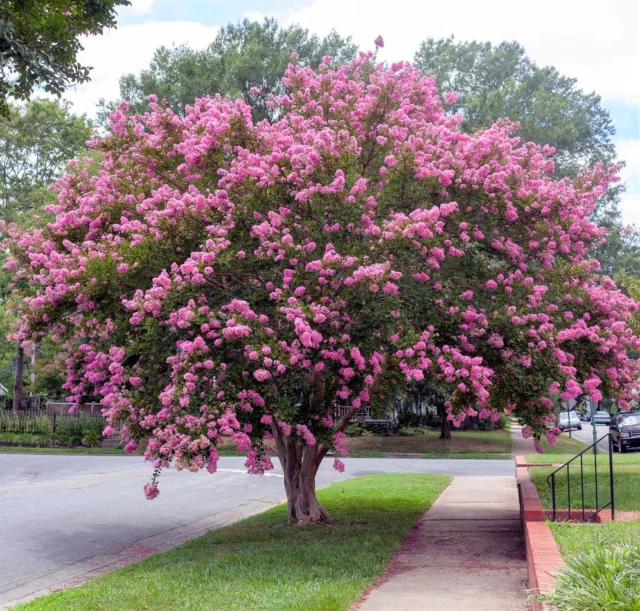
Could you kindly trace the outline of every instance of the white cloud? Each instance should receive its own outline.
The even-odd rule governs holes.
[[[620,140],[615,142],[618,157],[626,163],[626,164],[621,173],[621,177],[626,181],[629,182],[632,177],[640,175],[640,139],[630,139],[628,140]],[[640,192],[640,184],[638,189]]]
[[[630,192],[622,194],[620,201],[620,207],[622,211],[624,225],[629,225],[634,224],[640,227],[640,193],[636,192],[635,193]]]
[[[151,13],[156,0],[132,0],[132,3],[128,10],[135,14],[147,14]]]
[[[84,65],[92,66],[91,81],[67,92],[64,97],[73,103],[74,111],[92,116],[95,114],[96,104],[100,98],[117,99],[119,95],[118,78],[125,72],[137,73],[148,66],[156,48],[162,45],[167,45],[187,43],[193,48],[205,48],[214,38],[219,29],[194,22],[177,22],[150,22],[142,24],[123,26],[106,32],[101,36],[91,37],[84,40],[84,49],[79,56],[79,61]]]
[[[542,65],[555,65],[563,74],[576,77],[583,89],[598,91],[604,98],[640,104],[640,80],[637,76],[640,65],[640,36],[639,5],[637,0],[537,0],[533,2],[506,0],[450,0],[446,2],[418,2],[414,0],[368,0],[365,11],[361,0],[315,0],[312,4],[289,15],[289,22],[296,22],[323,35],[335,28],[344,34],[351,34],[362,48],[372,49],[375,36],[382,34],[386,45],[379,56],[390,61],[411,60],[421,41],[428,37],[439,38],[454,34],[458,40],[488,40],[495,43],[507,40],[516,40],[524,46],[529,56]]]

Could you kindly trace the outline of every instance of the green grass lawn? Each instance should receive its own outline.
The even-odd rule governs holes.
[[[551,446],[546,439],[542,439],[542,444],[545,450],[544,454],[537,454],[540,458],[539,462],[556,462],[557,460],[556,455],[570,454],[572,457],[586,449],[587,445],[581,441],[575,438],[570,438],[567,433],[563,433],[558,437],[556,446]],[[552,460],[549,460],[549,456],[553,456]]]
[[[636,545],[640,539],[640,521],[632,521],[628,522],[613,522],[601,524],[582,523],[572,524],[564,522],[549,522],[550,526],[562,555],[568,558],[582,551],[588,551],[596,547],[603,546],[626,545]]]
[[[624,511],[640,511],[640,454],[628,454],[626,455],[614,455],[614,470],[615,508]],[[595,498],[595,467],[593,454],[588,453],[583,456],[584,480],[585,508],[592,508],[596,507]],[[598,490],[598,505],[606,504],[610,500],[609,483],[609,471],[608,456],[605,452],[597,456]],[[544,467],[530,469],[531,478],[538,490],[544,508],[552,508],[552,498],[550,489],[547,483],[547,476],[555,469]],[[569,468],[572,508],[582,504],[581,493],[581,479],[579,462],[575,461]],[[567,470],[564,469],[556,475],[557,508],[564,508],[568,507],[567,486]],[[554,461],[565,462],[573,456],[554,456]]]
[[[390,454],[401,454],[405,453],[418,454],[424,457],[447,458],[496,458],[498,454],[503,454],[505,458],[510,458],[511,446],[510,434],[508,430],[480,431],[458,431],[454,429],[452,433],[452,438],[448,440],[439,439],[439,431],[426,431],[422,434],[410,436],[365,436],[348,438],[345,442],[350,451],[350,456],[374,457],[373,453],[380,457]]]
[[[450,481],[450,477],[424,474],[393,474],[368,476],[334,484],[319,491],[318,496],[334,519],[334,525],[299,527],[287,523],[285,506],[281,506],[228,527],[212,531],[173,550],[152,556],[140,562],[97,578],[78,588],[55,593],[13,608],[24,611],[49,610],[72,611],[140,611],[241,610],[324,611],[345,610],[381,573],[418,518],[434,501]]]
[[[365,436],[347,438],[346,443],[351,457],[370,458],[383,458],[393,454],[415,454],[423,458],[507,459],[511,459],[511,443],[509,430],[481,431],[453,431],[451,440],[440,440],[438,431],[428,431],[421,435],[409,436]],[[122,449],[84,448],[57,448],[0,446],[0,453],[66,454],[126,455]],[[230,444],[219,448],[218,453],[222,456],[245,456],[246,453],[239,452]]]
[[[95,448],[89,448],[81,447],[75,448],[53,447],[55,448],[39,447],[11,446],[0,446],[0,453],[40,454],[74,454],[97,455],[129,455],[121,449]]]

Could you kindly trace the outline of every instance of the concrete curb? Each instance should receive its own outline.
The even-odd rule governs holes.
[[[555,585],[554,575],[564,566],[564,562],[546,519],[546,513],[542,505],[537,489],[529,476],[528,466],[524,456],[516,456],[516,473],[525,538],[528,575],[528,584],[533,596],[532,607],[534,611],[544,611],[547,607],[538,600],[538,595],[549,593]]]

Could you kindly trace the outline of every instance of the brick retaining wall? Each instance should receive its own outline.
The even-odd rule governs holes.
[[[533,611],[540,611],[546,607],[537,599],[537,595],[549,593],[555,585],[554,574],[565,565],[550,528],[546,520],[546,513],[543,507],[535,484],[531,481],[525,457],[516,456],[516,474],[519,493],[524,531],[528,573],[528,585],[533,596]]]

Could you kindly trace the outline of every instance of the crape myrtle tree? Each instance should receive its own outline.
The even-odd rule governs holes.
[[[433,78],[424,77],[409,64],[377,65],[371,53],[335,69],[327,56],[317,70],[292,64],[283,80],[289,92],[267,99],[279,120],[255,124],[245,101],[206,97],[196,100],[182,119],[152,98],[147,114],[129,114],[125,103],[112,115],[109,135],[92,144],[104,154],[101,171],[92,177],[80,167],[55,185],[60,202],[49,209],[57,217],[46,229],[14,234],[11,243],[15,290],[22,291],[20,339],[27,343],[50,333],[67,351],[67,387],[74,403],[91,393],[102,397],[110,432],[121,425],[130,452],[147,436],[146,458],[154,462],[154,477],[144,488],[148,499],[158,495],[157,476],[163,468],[216,471],[219,444],[231,442],[247,454],[247,471],[258,474],[272,468],[271,447],[282,464],[290,518],[306,523],[331,520],[315,495],[315,474],[328,451],[344,455],[343,430],[358,407],[383,403],[398,384],[424,380],[444,393],[449,418],[454,426],[470,416],[497,419],[500,413],[512,413],[526,425],[525,434],[555,441],[554,398],[615,396],[625,406],[639,367],[627,354],[640,344],[629,323],[638,303],[617,290],[613,281],[596,275],[588,250],[603,234],[587,217],[614,174],[600,164],[573,179],[553,180],[552,148],[520,143],[507,120],[471,135],[459,131],[460,118],[446,114]],[[333,419],[335,405],[351,408],[341,419]]]

